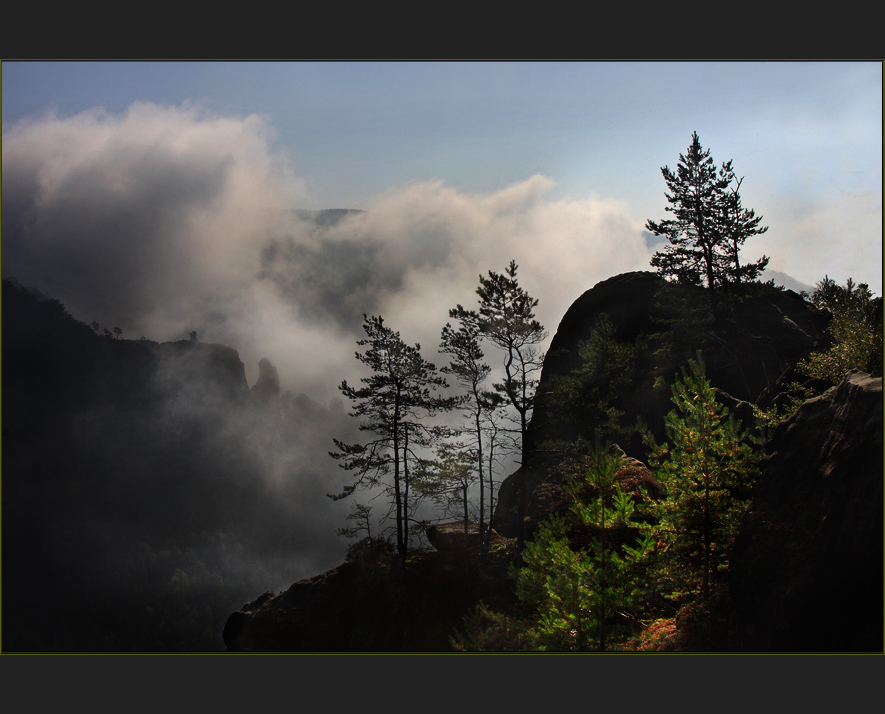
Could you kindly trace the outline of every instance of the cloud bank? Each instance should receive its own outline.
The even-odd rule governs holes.
[[[179,338],[196,329],[202,341],[229,343],[241,351],[251,382],[257,375],[256,362],[264,355],[279,367],[283,388],[308,392],[325,401],[342,378],[352,379],[354,341],[361,336],[362,314],[380,314],[410,342],[420,342],[432,360],[449,307],[475,305],[478,274],[502,269],[514,258],[520,266],[520,281],[540,302],[538,314],[551,333],[572,301],[598,281],[623,271],[647,269],[650,255],[639,224],[624,203],[600,198],[547,200],[553,182],[540,174],[489,194],[468,194],[437,180],[392,188],[337,221],[316,221],[294,210],[311,203],[303,182],[288,170],[284,156],[272,150],[273,129],[263,116],[220,117],[195,106],[167,107],[138,102],[118,116],[97,109],[64,119],[53,115],[15,125],[3,134],[3,272],[58,297],[78,318],[124,329],[124,337]]]
[[[552,335],[569,305],[598,281],[629,270],[648,270],[652,250],[643,223],[625,202],[597,197],[552,199],[553,180],[540,174],[489,193],[469,193],[436,180],[387,188],[362,206],[326,207],[358,210],[320,213],[297,210],[312,205],[305,181],[291,174],[285,156],[273,147],[273,128],[265,116],[221,117],[193,104],[171,107],[137,102],[118,116],[97,108],[71,117],[48,116],[15,124],[3,133],[3,272],[59,298],[78,318],[124,329],[124,338],[179,339],[196,329],[201,340],[229,344],[240,351],[252,384],[260,357],[267,357],[278,367],[284,390],[304,391],[326,404],[342,379],[356,381],[359,366],[353,358],[363,314],[379,314],[410,343],[420,342],[427,358],[436,361],[439,332],[452,306],[474,307],[479,273],[502,271],[512,258],[519,264],[520,283],[539,300],[538,317]],[[850,275],[880,289],[881,235],[881,192],[860,196],[847,194],[813,205],[779,197],[764,218],[771,231],[744,247],[748,258],[771,255],[771,267],[812,285],[826,273],[841,281]]]

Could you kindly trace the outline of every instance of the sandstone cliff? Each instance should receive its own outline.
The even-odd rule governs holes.
[[[809,401],[778,428],[768,446],[764,469],[736,541],[729,576],[732,600],[723,616],[728,622],[727,640],[716,640],[715,649],[762,651],[882,651],[882,381],[856,372],[821,397]],[[602,282],[577,300],[561,322],[545,362],[541,388],[553,375],[566,373],[577,365],[579,341],[587,338],[598,315],[607,314],[620,341],[658,340],[656,351],[646,347],[631,382],[617,399],[626,425],[640,416],[654,432],[662,432],[663,415],[672,408],[669,389],[654,389],[656,376],[671,382],[681,364],[700,348],[720,400],[749,422],[752,418],[749,402],[770,406],[796,361],[826,342],[827,317],[813,311],[796,293],[758,287],[717,320],[693,324],[662,346],[662,325],[679,320],[678,306],[661,280],[651,273],[630,273]],[[279,594],[267,593],[230,616],[223,636],[229,650],[350,651],[405,651],[449,648],[447,636],[461,625],[460,616],[480,599],[516,602],[503,570],[493,571],[447,550],[417,555],[411,573],[351,563],[300,583]],[[528,516],[540,520],[558,505],[557,489],[542,464],[534,470]],[[496,528],[513,536],[515,504],[513,475],[502,487]],[[536,409],[530,438],[535,445],[552,436],[550,413],[556,405],[547,400]],[[595,425],[579,422],[557,426],[560,438],[572,438]],[[634,441],[622,443],[629,456],[644,457]],[[459,535],[460,524],[448,529]]]

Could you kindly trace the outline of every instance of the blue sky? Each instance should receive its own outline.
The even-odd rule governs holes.
[[[49,63],[4,63],[3,68],[3,126],[53,110],[65,117],[99,106],[112,113],[122,113],[134,100],[176,106],[193,101],[223,116],[263,115],[276,132],[271,146],[288,153],[294,173],[307,178],[314,208],[363,204],[370,196],[396,185],[437,178],[466,191],[492,191],[540,172],[557,182],[556,195],[580,196],[591,193],[630,201],[638,207],[664,205],[659,167],[674,163],[696,129],[719,163],[730,158],[747,177],[746,190],[761,182],[777,194],[806,195],[881,188],[881,103],[882,69],[880,63],[283,63]]]
[[[276,295],[254,277],[268,266],[261,240],[278,230],[294,253],[319,256],[330,241],[356,246],[354,254],[375,256],[364,295],[369,310],[386,311],[419,339],[433,343],[450,301],[470,302],[478,273],[518,260],[525,285],[542,299],[540,313],[552,331],[569,304],[598,281],[627,270],[649,269],[644,221],[666,218],[662,165],[675,166],[695,130],[718,164],[733,159],[745,205],[762,215],[769,232],[746,243],[745,259],[771,255],[770,267],[811,286],[826,274],[842,282],[850,276],[882,293],[882,65],[878,63],[7,63],[2,64],[4,272],[58,295],[77,314],[165,340],[191,329],[283,358],[294,350],[302,361],[316,357],[279,338],[280,320],[297,319],[285,329],[332,349],[331,338],[306,316],[319,314],[307,303],[324,300],[362,314],[352,272],[342,269],[311,293],[303,276]],[[324,238],[262,222],[272,208],[365,208],[371,217]],[[297,265],[272,265],[282,286],[281,272]],[[341,326],[342,345],[354,336]]]

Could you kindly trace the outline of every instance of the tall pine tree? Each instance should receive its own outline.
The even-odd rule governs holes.
[[[341,468],[355,473],[355,480],[340,493],[330,495],[335,501],[349,496],[357,490],[383,486],[391,495],[396,524],[397,552],[405,565],[408,546],[410,479],[410,458],[415,445],[430,446],[435,430],[423,420],[441,411],[450,409],[455,403],[453,399],[439,396],[436,392],[447,387],[446,380],[437,373],[436,367],[421,356],[420,345],[408,346],[401,338],[399,333],[384,325],[382,317],[364,317],[364,327],[367,337],[356,344],[369,348],[364,353],[356,352],[357,359],[372,369],[372,375],[361,380],[365,386],[356,389],[343,380],[339,390],[354,403],[352,416],[361,418],[360,430],[371,432],[375,438],[365,444],[346,444],[334,438],[338,450],[329,454],[340,461]]]
[[[705,284],[712,292],[725,284],[754,281],[769,263],[767,257],[741,265],[739,253],[746,239],[765,232],[768,228],[759,226],[762,217],[743,207],[739,191],[742,180],[737,180],[730,160],[717,170],[709,151],[701,146],[697,132],[694,132],[687,153],[681,154],[675,173],[665,166],[661,170],[670,193],[665,194],[670,205],[665,209],[675,217],[657,222],[648,219],[646,227],[656,235],[665,237],[670,244],[654,255],[650,263],[661,275],[688,284]]]
[[[518,547],[521,552],[525,545],[524,521],[527,498],[527,474],[531,464],[527,436],[529,420],[534,406],[539,373],[543,364],[543,354],[538,347],[546,338],[547,334],[543,327],[535,318],[534,310],[539,300],[532,297],[519,285],[516,275],[518,266],[512,259],[504,274],[488,271],[488,277],[479,276],[480,284],[476,292],[479,296],[479,326],[483,336],[501,350],[503,357],[504,381],[493,385],[517,412],[521,442],[521,465],[519,483],[519,516]]]

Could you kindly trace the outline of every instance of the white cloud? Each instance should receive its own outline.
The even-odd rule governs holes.
[[[278,366],[284,388],[313,390],[322,401],[358,366],[353,357],[363,313],[379,314],[410,343],[421,342],[430,361],[440,361],[436,351],[440,330],[456,303],[475,307],[478,276],[517,260],[521,284],[540,301],[538,316],[552,334],[569,304],[600,280],[624,271],[647,269],[649,256],[640,225],[621,202],[596,198],[547,200],[554,182],[539,174],[489,194],[468,194],[436,180],[393,188],[371,199],[364,212],[319,229],[284,210],[306,203],[304,184],[268,146],[272,131],[263,117],[216,117],[194,106],[164,107],[137,102],[119,116],[97,109],[67,118],[52,116],[14,126],[3,135],[4,205],[4,273],[38,285],[85,319],[122,325],[127,336],[145,335],[160,340],[183,337],[196,328],[201,340],[223,342],[238,348],[254,380],[258,358],[266,356]]]

